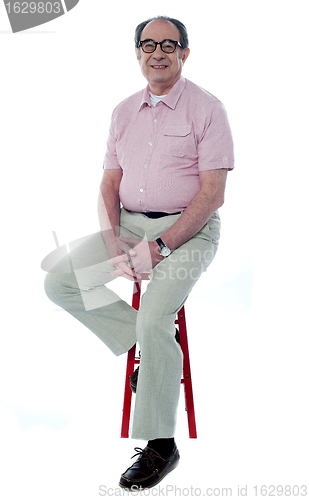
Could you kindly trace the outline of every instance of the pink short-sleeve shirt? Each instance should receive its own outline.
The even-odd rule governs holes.
[[[119,193],[121,202],[125,209],[140,212],[154,211],[171,213],[183,211],[200,190],[199,171],[225,168],[231,171],[234,167],[233,141],[225,109],[222,103],[214,96],[183,77],[181,77],[167,95],[154,107],[150,104],[149,87],[127,98],[116,107],[113,112],[103,169],[122,169],[123,173]]]

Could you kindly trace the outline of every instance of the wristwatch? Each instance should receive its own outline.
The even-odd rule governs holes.
[[[169,247],[165,245],[161,238],[157,238],[156,241],[160,248],[160,255],[164,257],[168,257],[171,253],[171,251]]]

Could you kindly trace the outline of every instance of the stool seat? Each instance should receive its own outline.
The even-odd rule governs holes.
[[[183,352],[183,377],[181,380],[184,386],[185,402],[185,409],[187,412],[189,435],[190,438],[197,438],[193,393],[188,344],[186,322],[184,305],[177,314],[175,322],[178,325],[180,341],[180,345]],[[132,395],[132,391],[130,387],[130,378],[134,371],[135,365],[140,363],[139,357],[136,357],[136,343],[128,352],[127,357],[127,361],[125,383],[123,408],[121,432],[121,438],[128,438],[129,434],[129,429]],[[136,280],[134,284],[132,302],[132,306],[137,310],[139,309],[141,290],[141,280]]]

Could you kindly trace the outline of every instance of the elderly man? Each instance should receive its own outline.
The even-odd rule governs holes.
[[[131,489],[152,487],[179,464],[179,453],[174,439],[177,409],[182,371],[182,350],[175,337],[175,318],[196,282],[214,258],[218,245],[220,229],[220,220],[217,210],[223,203],[227,172],[234,168],[233,144],[225,109],[218,99],[182,76],[182,67],[190,53],[186,28],[176,19],[158,17],[141,23],[136,29],[136,54],[142,72],[148,83],[146,88],[123,101],[113,111],[99,199],[99,216],[101,232],[87,238],[69,254],[69,263],[64,259],[46,276],[46,292],[50,298],[82,322],[93,332],[117,355],[125,353],[138,341],[141,353],[141,361],[136,383],[136,398],[132,432],[132,438],[149,441],[144,449],[136,448],[137,460],[121,475],[120,486]],[[133,281],[144,273],[149,273],[150,279],[138,313],[104,285],[119,276]]]

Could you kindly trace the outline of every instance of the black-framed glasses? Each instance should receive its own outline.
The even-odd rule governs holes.
[[[160,45],[161,50],[166,53],[171,53],[175,52],[177,46],[183,48],[180,42],[172,40],[166,39],[160,42],[155,42],[154,40],[150,39],[146,39],[142,41],[139,41],[138,47],[141,47],[144,52],[147,53],[151,53],[155,51],[157,47],[157,45]]]

